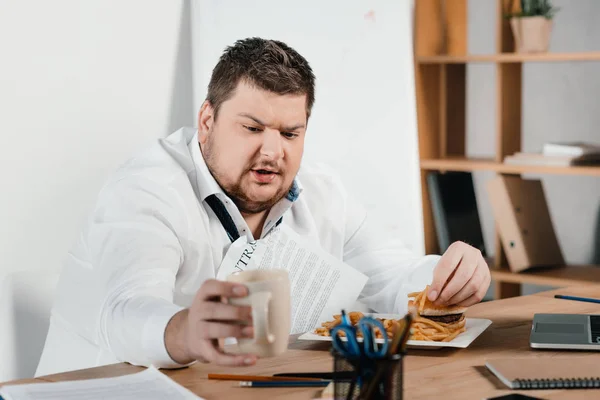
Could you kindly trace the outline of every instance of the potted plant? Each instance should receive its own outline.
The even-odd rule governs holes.
[[[553,18],[558,9],[551,4],[549,0],[520,0],[521,8],[520,12],[508,15],[516,46],[516,51],[520,53],[531,53],[546,52],[549,46],[550,36],[552,28]]]

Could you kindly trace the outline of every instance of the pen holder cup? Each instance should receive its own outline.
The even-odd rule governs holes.
[[[370,399],[401,400],[403,396],[403,359],[406,354],[396,354],[380,359],[361,358],[349,359],[332,349],[332,355],[334,360],[333,377],[335,399]]]

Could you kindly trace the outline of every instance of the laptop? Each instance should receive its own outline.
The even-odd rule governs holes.
[[[540,314],[534,314],[530,337],[530,344],[531,348],[548,349],[592,350],[600,350],[600,315],[580,314]]]

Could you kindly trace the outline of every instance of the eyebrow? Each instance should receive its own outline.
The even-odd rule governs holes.
[[[268,125],[259,119],[247,113],[241,113],[237,115],[248,118],[252,120],[256,123],[263,126],[267,126]],[[301,123],[291,126],[287,127],[283,127],[283,131],[294,131],[301,128],[305,128],[305,125]]]

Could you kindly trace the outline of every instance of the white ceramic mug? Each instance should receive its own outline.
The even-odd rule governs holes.
[[[289,273],[283,269],[258,269],[238,272],[232,274],[227,277],[228,281],[244,284],[248,288],[249,296],[242,298],[229,298],[229,303],[236,305],[249,305],[252,309],[252,313],[254,332],[254,338],[237,338],[237,344],[231,350],[227,349],[229,353],[245,353],[254,354],[260,357],[272,357],[281,354],[287,350],[291,326],[291,306]]]

